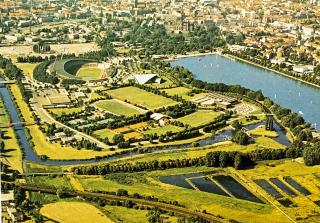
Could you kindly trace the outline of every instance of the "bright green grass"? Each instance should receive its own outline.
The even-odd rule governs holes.
[[[124,105],[126,104],[113,100],[108,100],[106,101],[100,101],[96,103],[97,106],[102,109],[118,115],[131,116],[140,114],[140,111],[132,106]]]
[[[107,213],[107,216],[112,220],[115,222],[134,223],[147,223],[148,221],[146,216],[148,212],[149,211],[143,210],[138,210],[130,208],[123,207],[117,206],[108,206],[108,205],[103,208]]]
[[[110,142],[111,141],[112,141],[114,135],[118,134],[109,129],[102,129],[100,130],[95,131],[94,130],[93,135],[98,136],[98,137],[103,139],[108,138]]]
[[[147,130],[142,132],[144,134],[153,134],[158,133],[156,134],[161,135],[167,133],[168,131],[172,131],[174,134],[174,132],[178,132],[183,130],[183,128],[171,125],[166,125],[168,126],[159,127],[152,129]]]
[[[94,80],[101,79],[102,73],[102,69],[95,67],[83,67],[79,69],[76,76],[82,79],[87,80]]]
[[[153,109],[162,107],[176,104],[176,102],[171,99],[145,91],[141,89],[134,87],[126,87],[124,88],[120,88],[113,90],[107,91],[107,93],[114,97],[124,100],[126,99],[132,103],[141,105],[150,109]]]
[[[164,91],[169,95],[171,96],[176,95],[180,96],[184,99],[187,100],[191,100],[197,98],[202,97],[206,95],[207,95],[207,93],[203,93],[197,94],[191,95],[193,96],[188,95],[189,92],[191,92],[191,90],[190,88],[182,87],[177,87],[175,88],[165,89]]]
[[[58,188],[67,188],[72,189],[72,187],[71,185],[66,177],[67,176],[58,176],[54,177],[48,176],[38,176],[36,177],[30,177],[29,180],[30,181],[34,184],[39,185],[52,186]]]
[[[220,113],[211,111],[209,110],[201,110],[188,115],[178,119],[177,120],[185,124],[195,127],[210,123],[211,122],[217,117],[221,114]]]

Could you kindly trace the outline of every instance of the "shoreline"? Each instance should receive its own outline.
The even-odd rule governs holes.
[[[320,85],[315,84],[298,78],[291,76],[280,71],[275,70],[271,68],[265,67],[261,65],[251,61],[243,59],[239,57],[228,54],[222,54],[221,52],[217,51],[216,52],[198,53],[193,53],[184,55],[182,54],[175,55],[171,56],[167,59],[164,61],[173,61],[179,59],[191,57],[198,57],[212,55],[218,55],[234,61],[236,60],[267,70],[281,75],[292,79],[300,82],[317,88],[320,89]]]

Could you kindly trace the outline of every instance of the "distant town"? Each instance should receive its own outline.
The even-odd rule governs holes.
[[[299,223],[320,221],[320,192],[318,188],[320,173],[320,0],[269,1],[236,0],[25,0],[0,0],[0,120],[1,222],[64,222],[71,223],[106,222],[151,223],[174,222],[178,223],[237,222]]]

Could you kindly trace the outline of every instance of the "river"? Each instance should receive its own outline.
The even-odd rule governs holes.
[[[233,85],[237,84],[253,90],[262,90],[263,94],[282,106],[302,115],[305,120],[313,125],[318,130],[320,130],[320,88],[315,87],[265,69],[246,63],[229,59],[219,55],[205,55],[207,56],[187,57],[178,59],[171,62],[171,65],[176,66],[182,66],[187,68],[194,74],[194,78],[197,79],[213,83],[224,83],[229,85]]]

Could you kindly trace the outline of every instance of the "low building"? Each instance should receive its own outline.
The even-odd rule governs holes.
[[[150,84],[155,83],[160,84],[162,82],[162,78],[160,77],[156,74],[142,74],[138,75],[134,75],[134,77],[137,83],[140,84]]]
[[[164,126],[170,123],[170,117],[162,114],[160,113],[154,113],[149,117],[152,119],[158,121],[159,125],[160,126]]]
[[[293,71],[301,74],[311,73],[314,72],[314,66],[310,65],[295,65],[297,66],[293,66]]]

